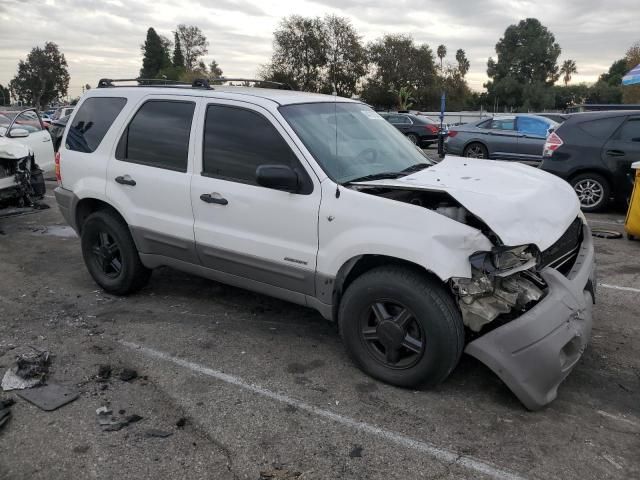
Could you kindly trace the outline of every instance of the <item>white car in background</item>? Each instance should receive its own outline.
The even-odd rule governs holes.
[[[50,134],[45,128],[39,115],[35,109],[28,109],[21,111],[0,111],[0,138],[9,142],[13,142],[23,144],[33,151],[35,161],[42,170],[46,172],[52,172],[54,168],[54,156],[53,143]]]

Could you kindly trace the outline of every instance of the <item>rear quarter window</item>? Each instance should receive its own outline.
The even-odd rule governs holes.
[[[601,118],[593,120],[583,121],[578,123],[578,128],[585,133],[597,139],[604,140],[609,139],[614,132],[620,125],[624,121],[625,117],[620,116],[616,117]]]
[[[92,153],[98,148],[101,142],[118,115],[122,110],[127,102],[126,98],[116,97],[93,97],[85,100],[80,107],[73,119],[72,124],[68,131],[65,143],[66,149],[86,153]]]

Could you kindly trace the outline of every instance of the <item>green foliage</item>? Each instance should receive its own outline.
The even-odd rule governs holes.
[[[398,90],[402,87],[410,87],[414,93],[415,102],[420,106],[435,105],[438,101],[439,96],[438,81],[432,50],[426,45],[417,46],[411,36],[401,35],[387,35],[368,45],[371,68],[370,78],[364,86],[362,92],[362,96],[367,102],[377,106],[390,108],[397,102],[390,90]]]
[[[159,37],[154,28],[148,28],[146,39],[141,48],[143,55],[143,61],[142,68],[140,72],[140,78],[158,78],[160,70],[168,69],[171,65],[167,46],[167,39]]]
[[[466,56],[466,52],[462,49],[458,49],[456,53],[456,60],[458,64],[458,70],[462,78],[464,78],[468,72],[470,68],[470,63]]]
[[[25,61],[20,60],[16,76],[11,80],[9,87],[15,99],[42,109],[51,102],[65,96],[68,90],[69,78],[66,59],[54,42],[46,42],[44,48],[34,47],[28,55]]]
[[[0,105],[5,106],[11,105],[10,104],[10,93],[9,88],[7,88],[0,84]]]
[[[193,70],[197,68],[200,58],[208,53],[208,41],[202,32],[199,27],[180,24],[175,31],[175,35],[179,41],[183,58],[184,67],[188,70]]]
[[[322,84],[322,70],[326,66],[328,45],[324,30],[324,23],[319,17],[308,18],[297,15],[293,15],[282,20],[278,28],[274,33],[272,61],[262,69],[261,75],[265,80],[286,79],[294,88],[309,91],[319,91]]]
[[[410,109],[413,105],[412,89],[405,86],[403,86],[396,90],[392,89],[388,91],[396,97],[397,107],[399,111],[405,111]]]
[[[446,56],[447,52],[447,49],[445,45],[442,44],[437,47],[437,55],[440,60],[440,68],[442,71],[443,67],[443,60]]]
[[[322,67],[321,91],[325,93],[332,93],[334,86],[338,95],[349,97],[356,93],[357,81],[367,73],[367,54],[360,37],[348,19],[328,14],[324,19],[323,29],[326,42],[326,64]]]
[[[180,41],[180,38],[177,31],[174,34],[174,49],[172,61],[173,66],[177,69],[185,69],[185,61]]]
[[[212,60],[209,67],[210,72],[210,76],[213,78],[221,77],[223,75],[223,71],[215,60]]]
[[[569,59],[564,61],[560,69],[559,73],[562,75],[565,86],[569,83],[571,79],[573,74],[578,73],[577,68],[576,61]]]
[[[607,73],[601,74],[598,81],[603,81],[612,86],[621,86],[622,78],[628,71],[626,58],[622,58],[613,62],[609,69]]]

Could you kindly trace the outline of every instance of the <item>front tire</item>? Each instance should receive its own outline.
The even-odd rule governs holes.
[[[486,147],[482,144],[477,142],[475,142],[466,146],[463,152],[464,157],[484,159],[488,159],[489,157],[488,151]]]
[[[82,225],[81,242],[83,257],[88,270],[95,282],[107,292],[118,295],[127,295],[140,289],[147,283],[151,273],[141,262],[134,242],[127,225],[119,218],[107,211],[98,211],[91,214]]]
[[[366,373],[377,379],[401,387],[434,386],[445,380],[456,366],[464,348],[464,329],[461,316],[452,298],[441,283],[416,270],[398,266],[374,268],[354,280],[343,296],[339,310],[339,327],[346,350],[355,363]]]
[[[589,172],[577,175],[571,181],[571,185],[579,198],[582,211],[587,212],[596,212],[604,209],[608,205],[611,191],[609,183],[604,177],[598,174]]]

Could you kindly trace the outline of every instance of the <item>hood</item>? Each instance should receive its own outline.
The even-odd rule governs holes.
[[[30,155],[30,151],[28,147],[21,143],[12,141],[7,139],[3,137],[0,137],[0,158],[4,159],[13,160],[18,160],[22,158],[26,157]]]
[[[447,192],[469,211],[482,220],[498,235],[505,245],[514,246],[533,243],[543,252],[557,241],[579,214],[579,202],[575,193],[568,183],[555,176],[533,167],[522,164],[448,156],[436,165],[410,175],[396,179],[389,179],[355,183],[355,185],[364,185]]]

